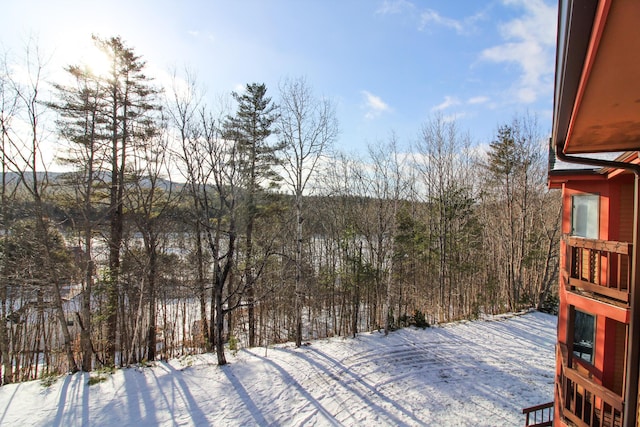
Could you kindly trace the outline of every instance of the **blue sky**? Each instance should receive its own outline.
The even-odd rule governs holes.
[[[148,62],[149,74],[163,81],[171,68],[194,70],[211,99],[252,82],[264,82],[275,99],[278,85],[283,78],[304,76],[317,94],[331,98],[335,103],[341,130],[338,146],[346,151],[365,153],[367,144],[388,139],[393,131],[406,146],[417,139],[422,125],[436,115],[453,121],[479,145],[490,142],[498,126],[511,120],[515,114],[529,112],[537,115],[545,131],[551,126],[556,20],[556,2],[548,0],[203,0],[171,1],[167,0],[55,1],[7,1],[0,16],[0,50],[19,56],[29,36],[36,38],[41,49],[51,55],[50,71],[54,76],[64,65],[82,62],[92,33],[105,37],[119,35]]]

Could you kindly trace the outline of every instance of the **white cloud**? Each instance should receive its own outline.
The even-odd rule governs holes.
[[[548,5],[542,0],[502,0],[506,6],[515,6],[525,10],[523,15],[500,25],[499,30],[504,43],[484,50],[481,54],[481,58],[495,63],[513,63],[520,67],[521,72],[517,86],[514,90],[516,98],[521,102],[530,103],[535,101],[539,96],[552,88],[553,82],[554,58],[557,19],[555,6]]]
[[[488,153],[490,149],[490,144],[488,143],[480,143],[476,144],[470,148],[470,156],[476,159],[481,161],[485,161],[488,157]]]
[[[187,33],[190,36],[195,39],[202,40],[209,42],[214,43],[216,40],[215,36],[212,33],[208,32],[203,33],[197,30],[188,30]]]
[[[489,97],[483,96],[479,96],[470,98],[467,100],[467,104],[474,105],[487,103],[490,100]]]
[[[475,23],[479,20],[484,19],[485,15],[484,10],[473,15],[465,17],[461,19],[455,19],[444,16],[434,9],[427,8],[423,9],[418,1],[418,6],[409,0],[384,0],[376,11],[377,14],[386,15],[390,15],[405,14],[410,15],[412,19],[418,19],[418,30],[421,31],[435,27],[443,27],[455,30],[459,34],[470,34],[475,28]]]
[[[481,11],[471,16],[467,16],[460,20],[443,16],[438,12],[432,9],[426,9],[420,16],[420,21],[419,30],[423,30],[428,27],[439,26],[452,29],[461,35],[467,35],[473,32],[476,28],[476,22],[485,18],[485,12]]]
[[[426,11],[421,14],[421,23],[420,28],[421,30],[430,25],[430,24],[434,24],[454,29],[458,34],[463,33],[465,28],[464,24],[460,21],[442,16],[438,12],[431,9],[427,9]]]
[[[463,112],[459,112],[455,113],[443,116],[442,117],[443,122],[446,123],[455,122],[467,116],[467,113]]]
[[[432,113],[434,111],[441,111],[460,104],[460,102],[457,98],[449,96],[445,96],[444,101],[441,103],[435,106],[431,109]]]
[[[373,119],[379,116],[383,113],[391,111],[391,108],[379,97],[367,91],[364,90],[361,92],[364,97],[365,104],[364,108],[367,110],[365,114],[365,118],[369,119]]]
[[[406,0],[384,0],[381,5],[376,12],[378,14],[396,14],[403,13],[404,11],[413,9],[415,6],[410,2]]]

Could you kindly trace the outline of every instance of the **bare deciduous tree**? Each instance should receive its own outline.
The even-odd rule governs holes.
[[[303,254],[303,225],[304,219],[302,215],[305,191],[308,187],[309,181],[317,170],[320,161],[327,153],[338,134],[338,125],[334,109],[330,101],[324,98],[318,99],[314,96],[309,86],[303,78],[292,80],[287,80],[280,86],[280,117],[277,125],[284,145],[284,180],[294,194],[296,234],[295,265],[295,336],[296,346],[301,346],[302,338],[302,313],[305,289],[302,276]]]
[[[396,242],[398,209],[402,200],[407,198],[407,187],[405,165],[405,156],[398,151],[398,140],[393,134],[386,145],[369,146],[369,154],[372,161],[373,170],[371,175],[372,196],[380,202],[377,218],[379,234],[378,247],[381,270],[385,273],[386,277],[385,281],[383,319],[385,335],[389,333],[393,319],[392,304],[392,298],[394,275],[394,259]]]
[[[34,238],[38,240],[44,254],[41,259],[44,271],[49,272],[49,279],[52,289],[53,304],[63,336],[63,346],[67,361],[69,371],[74,372],[78,369],[71,346],[72,340],[63,306],[61,288],[65,279],[70,279],[56,262],[56,256],[53,249],[50,227],[45,210],[44,194],[48,186],[47,171],[43,161],[43,142],[44,126],[42,104],[40,99],[44,68],[42,57],[36,45],[31,41],[25,49],[26,55],[25,67],[27,74],[21,76],[23,80],[19,82],[15,76],[8,76],[8,83],[18,106],[14,120],[22,122],[27,130],[11,128],[4,129],[7,119],[3,118],[3,158],[11,170],[18,175],[21,186],[31,196],[34,208],[33,216],[36,225]]]
[[[103,179],[101,175],[105,158],[105,145],[104,88],[99,78],[93,74],[89,68],[80,66],[71,66],[66,69],[74,84],[69,86],[55,85],[58,100],[49,104],[58,114],[57,122],[60,136],[69,143],[68,152],[59,158],[64,163],[72,167],[73,171],[66,174],[65,183],[73,189],[68,202],[70,209],[77,209],[81,212],[79,224],[74,224],[79,230],[79,246],[83,251],[82,257],[83,281],[81,312],[78,316],[82,354],[81,369],[86,372],[92,370],[93,349],[92,336],[92,298],[96,268],[93,250],[93,238],[97,229],[96,218],[96,192]]]

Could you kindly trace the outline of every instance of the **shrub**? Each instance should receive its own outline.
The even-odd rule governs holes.
[[[229,338],[228,342],[230,351],[231,351],[234,356],[237,354],[238,350],[238,343],[237,339],[234,335],[230,335]]]
[[[97,384],[101,382],[106,381],[107,377],[115,372],[115,366],[106,366],[93,372],[96,375],[91,375],[88,381],[88,385],[92,385]]]
[[[88,384],[89,386],[94,385],[107,380],[106,376],[100,375],[91,375],[88,381]]]
[[[559,299],[557,293],[549,292],[546,297],[540,308],[540,311],[543,312],[554,315],[558,315]]]
[[[399,317],[398,322],[401,327],[406,327],[406,326],[410,325],[410,317],[405,313]]]
[[[42,386],[47,388],[51,386],[56,382],[59,377],[58,373],[54,372],[50,372],[46,373],[43,372],[40,378],[40,383]]]
[[[427,321],[425,315],[420,310],[416,310],[413,316],[413,325],[420,328],[426,328],[430,327],[430,325]]]
[[[420,328],[426,328],[431,326],[426,320],[425,314],[420,311],[421,310],[416,310],[412,316],[409,316],[406,314],[401,315],[398,319],[398,324],[400,327],[413,326]]]

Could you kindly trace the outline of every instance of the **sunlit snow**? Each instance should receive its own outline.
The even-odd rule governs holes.
[[[0,387],[0,425],[23,426],[208,426],[338,426],[519,426],[525,424],[521,408],[551,401],[553,396],[555,328],[556,316],[533,312],[528,314],[452,324],[422,330],[409,328],[393,332],[387,337],[378,332],[361,334],[356,338],[336,338],[312,342],[298,349],[291,345],[241,350],[236,355],[228,354],[229,366],[217,367],[214,355],[206,354],[157,363],[152,367],[117,370],[103,382],[89,386],[87,373],[64,376],[48,387],[37,381]]]

